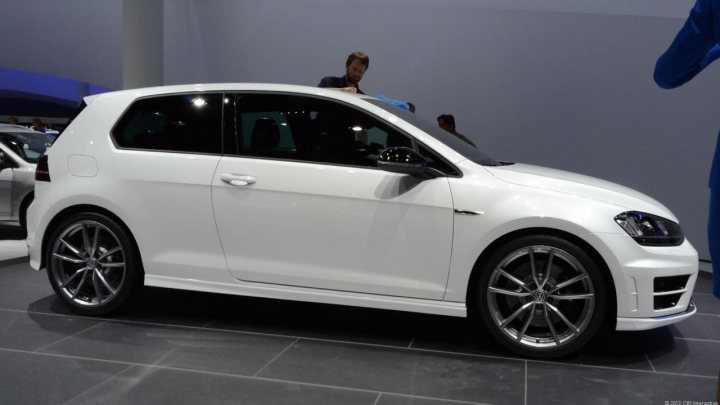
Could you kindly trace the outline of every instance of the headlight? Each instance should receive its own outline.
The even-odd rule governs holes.
[[[620,213],[614,219],[624,230],[640,244],[646,246],[676,246],[682,244],[684,240],[684,236],[682,230],[678,224],[670,220],[655,215],[634,211]]]

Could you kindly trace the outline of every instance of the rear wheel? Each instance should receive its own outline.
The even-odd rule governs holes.
[[[57,227],[49,240],[46,260],[49,280],[57,295],[79,313],[89,315],[100,315],[109,313],[120,307],[138,287],[141,277],[140,262],[134,245],[125,229],[111,218],[97,213],[79,213],[71,216]]]
[[[527,236],[515,240],[498,249],[483,266],[475,296],[476,310],[491,333],[502,345],[517,353],[531,357],[550,358],[568,355],[578,350],[596,335],[605,318],[609,295],[607,285],[599,267],[588,254],[576,245],[564,239],[552,236]]]

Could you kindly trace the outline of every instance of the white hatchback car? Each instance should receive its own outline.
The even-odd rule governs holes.
[[[32,201],[33,197],[35,166],[39,159],[52,145],[55,139],[45,134],[18,125],[0,124],[0,223],[19,224],[24,228],[25,226],[27,209]]]
[[[325,89],[285,85],[247,84],[207,84],[138,89],[87,97],[86,106],[38,165],[34,204],[29,209],[28,240],[32,268],[45,269],[57,296],[82,314],[104,314],[120,308],[140,285],[459,316],[478,320],[503,345],[526,356],[557,357],[577,351],[602,329],[639,330],[661,327],[690,317],[696,310],[690,299],[697,275],[698,254],[685,238],[672,213],[660,203],[636,191],[593,178],[545,168],[496,161],[469,144],[410,113],[376,99]]]

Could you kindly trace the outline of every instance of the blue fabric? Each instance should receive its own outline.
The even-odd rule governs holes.
[[[669,48],[658,60],[655,67],[654,78],[656,82],[660,87],[669,89],[677,87],[689,81],[720,56],[720,0],[697,0],[687,20],[671,44]],[[711,192],[708,227],[708,238],[713,269],[713,294],[720,299],[720,135],[719,133],[712,165],[709,181]]]
[[[697,0],[687,20],[671,44],[668,50],[658,59],[655,69],[654,78],[657,84],[663,88],[675,88],[687,82],[720,56],[720,40],[720,24],[715,25],[713,21],[720,21],[720,0]]]
[[[720,188],[711,189],[708,227],[708,239],[713,270],[713,293],[715,297],[720,298]]]
[[[377,95],[376,98],[380,99],[380,100],[397,106],[406,110],[409,110],[409,106],[406,102],[399,100],[390,98],[383,95]]]

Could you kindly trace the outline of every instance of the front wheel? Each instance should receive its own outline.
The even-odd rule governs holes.
[[[125,229],[114,220],[104,215],[89,212],[72,215],[58,226],[49,240],[46,259],[48,276],[54,292],[76,312],[86,315],[104,315],[116,310],[125,302],[137,288],[141,278],[140,262],[134,245]]]
[[[527,236],[515,240],[499,248],[481,268],[482,272],[475,293],[476,310],[494,338],[507,348],[524,356],[543,358],[561,357],[577,351],[594,337],[604,322],[610,294],[601,270],[595,261],[583,250],[576,245],[564,239],[552,236]]]

